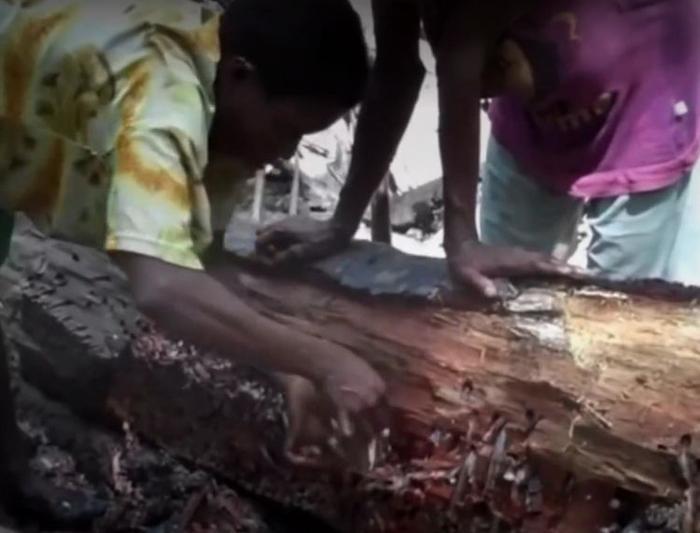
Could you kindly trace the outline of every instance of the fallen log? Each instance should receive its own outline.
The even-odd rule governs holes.
[[[487,508],[485,523],[521,524],[539,516],[533,531],[545,531],[543,523],[565,514],[577,499],[579,512],[562,531],[597,531],[588,513],[606,507],[619,487],[646,499],[694,497],[700,418],[700,329],[698,325],[700,291],[650,283],[609,287],[523,284],[503,303],[491,304],[451,289],[442,261],[408,256],[368,243],[288,277],[266,273],[248,263],[222,259],[216,268],[216,276],[265,314],[305,332],[345,345],[369,361],[386,377],[394,420],[389,461],[366,477],[293,467],[280,460],[284,433],[281,396],[262,374],[139,331],[142,326],[115,272],[109,273],[101,256],[63,243],[43,242],[26,233],[17,240],[12,257],[24,256],[24,272],[15,261],[8,276],[29,278],[7,308],[18,314],[8,325],[8,334],[21,354],[26,379],[89,417],[126,421],[143,437],[272,501],[308,511],[344,531],[471,531]],[[251,233],[244,227],[229,242],[239,259],[250,254]]]

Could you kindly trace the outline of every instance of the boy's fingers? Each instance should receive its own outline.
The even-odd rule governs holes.
[[[321,468],[326,466],[326,464],[322,457],[310,457],[296,453],[294,450],[287,449],[285,453],[286,458],[288,462],[297,467],[316,468]]]
[[[343,409],[339,409],[337,415],[338,428],[342,436],[348,438],[352,437],[355,432],[355,428],[350,416],[348,412]]]
[[[337,455],[328,443],[326,438],[325,442],[320,442],[317,444],[306,446],[301,449],[297,449],[297,447],[287,447],[284,453],[287,460],[295,466],[310,468],[329,468],[335,458],[337,462]]]
[[[307,415],[302,406],[296,399],[295,395],[287,395],[286,401],[287,405],[286,409],[287,413],[287,427],[286,448],[292,450],[296,445],[300,435],[305,419]]]
[[[304,262],[311,262],[325,257],[332,254],[335,248],[333,243],[321,242],[301,242],[289,246],[282,250],[274,256],[274,262],[278,264],[296,264]]]
[[[255,242],[255,249],[258,254],[263,255],[269,256],[273,254],[279,247],[280,249],[279,241],[271,238],[266,239],[258,238]]]
[[[539,260],[534,263],[534,269],[539,272],[550,274],[570,275],[574,272],[573,268],[565,264],[558,263],[551,260]]]
[[[296,466],[311,467],[327,467],[329,449],[328,440],[332,433],[331,428],[324,425],[317,417],[297,408],[295,416],[291,416],[284,448],[284,454],[288,461]]]
[[[293,452],[297,445],[299,439],[299,435],[300,431],[298,422],[292,420],[287,430],[287,436],[285,442],[285,449],[289,452]]]
[[[272,230],[267,233],[258,235],[256,242],[257,245],[263,247],[285,247],[298,241],[294,236],[294,235],[288,232],[279,230]]]
[[[546,274],[559,275],[568,277],[581,278],[585,277],[589,275],[585,270],[568,264],[564,262],[561,262],[550,260],[536,262],[536,266],[538,271]]]
[[[366,442],[367,464],[368,470],[371,471],[384,462],[386,450],[389,443],[390,431],[388,425],[376,424],[377,420],[367,420],[364,424],[363,429],[368,438]]]
[[[489,273],[504,276],[526,276],[536,274],[561,275],[567,275],[571,268],[564,262],[561,262],[548,255],[526,251],[518,251],[510,256],[508,261],[494,269],[495,271]]]
[[[325,427],[317,417],[313,416],[305,416],[303,420],[289,428],[287,438],[285,442],[285,448],[293,452],[299,447],[312,446],[319,446],[325,443],[331,431],[329,427]]]
[[[584,268],[573,266],[570,265],[571,271],[569,276],[579,280],[584,280],[593,278],[593,274],[589,271]]]
[[[271,240],[276,238],[279,234],[285,231],[281,228],[280,228],[278,224],[274,224],[259,228],[256,231],[256,237],[259,242],[265,243]]]
[[[275,264],[289,264],[298,262],[308,256],[308,252],[309,248],[308,245],[302,244],[296,244],[278,252],[273,252],[271,255],[272,259]]]
[[[459,272],[464,283],[477,290],[479,293],[487,298],[496,298],[498,295],[498,290],[495,282],[489,278],[472,269],[463,269]]]

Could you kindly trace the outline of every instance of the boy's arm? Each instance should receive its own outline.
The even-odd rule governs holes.
[[[348,243],[354,234],[374,193],[386,175],[411,116],[419,95],[425,71],[420,59],[419,51],[421,19],[416,0],[372,0],[377,53],[366,97],[361,109],[354,141],[351,164],[347,180],[341,192],[339,204],[331,221],[322,223],[300,219],[293,219],[272,225],[261,232],[258,243],[261,252],[279,262],[298,259],[312,259],[331,254]]]
[[[439,123],[440,145],[444,176],[445,216],[445,246],[451,273],[455,279],[475,288],[488,297],[497,296],[497,288],[490,276],[504,276],[538,274],[569,274],[572,270],[544,255],[515,248],[487,246],[479,243],[475,217],[479,171],[480,139],[480,112],[479,103],[482,92],[482,78],[489,50],[495,45],[510,21],[523,9],[522,3],[510,0],[484,7],[482,3],[460,2],[445,19],[439,44],[436,47],[440,118]]]
[[[280,372],[304,376],[325,391],[339,409],[354,413],[374,407],[385,390],[381,380],[367,364],[348,350],[296,331],[264,317],[205,271],[183,268],[156,258],[135,253],[114,251],[111,256],[127,275],[132,293],[140,310],[170,334],[244,363]]]
[[[181,115],[175,101],[166,117],[173,125],[156,123],[158,116],[136,127],[123,129],[115,151],[116,171],[113,175],[108,203],[106,249],[128,276],[132,293],[140,309],[168,332],[182,339],[205,346],[222,355],[269,370],[306,376],[317,385],[340,411],[356,412],[376,405],[384,386],[380,377],[363,361],[348,350],[278,324],[262,316],[206,272],[198,253],[211,227],[210,202],[200,175],[206,136],[200,134],[203,129],[190,114]],[[169,94],[163,92],[162,101]]]
[[[124,88],[115,145],[112,151],[113,170],[107,207],[105,248],[127,274],[133,295],[141,310],[172,335],[204,346],[224,356],[269,370],[306,376],[324,393],[322,397],[335,413],[354,413],[376,406],[384,391],[384,383],[368,364],[348,350],[284,326],[262,316],[205,271],[200,255],[218,221],[213,208],[220,200],[218,193],[212,199],[203,179],[208,158],[209,105],[203,95],[208,94],[208,79],[196,84],[190,57],[193,50],[182,53],[166,51],[162,54],[146,54],[142,61],[136,62]]]
[[[327,437],[324,420],[333,415],[332,406],[324,405],[319,395],[317,386],[307,377],[303,377],[297,374],[288,374],[278,370],[269,374],[283,391],[287,405],[288,422],[286,444],[286,452],[289,459],[294,460],[296,450],[301,447],[313,445],[323,447],[327,445]],[[204,267],[209,270],[231,258],[231,254],[225,251],[225,230],[215,230],[212,243],[203,259]],[[366,439],[372,435],[364,435]],[[352,445],[358,444],[356,439]]]
[[[334,217],[336,224],[346,228],[351,233],[355,232],[373,195],[386,175],[409,122],[418,98],[425,73],[419,54],[421,20],[418,7],[414,1],[398,0],[374,0],[372,5],[377,49],[376,59],[367,96],[361,109],[354,141],[351,166]]]

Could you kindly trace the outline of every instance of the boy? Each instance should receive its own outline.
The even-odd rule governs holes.
[[[354,415],[374,407],[383,394],[384,383],[366,363],[345,349],[299,333],[263,317],[207,274],[200,256],[228,220],[234,196],[230,173],[213,171],[242,165],[252,170],[278,158],[292,156],[301,135],[326,128],[361,100],[368,75],[368,60],[359,19],[346,0],[235,0],[221,16],[187,0],[109,0],[43,0],[0,4],[0,208],[26,212],[47,234],[106,249],[127,275],[135,300],[143,312],[171,333],[224,354],[236,353],[241,361],[289,375],[306,377],[341,416]],[[0,353],[0,482],[4,501],[57,520],[81,520],[79,501],[70,513],[60,507],[61,498],[31,477],[12,407],[6,354]],[[8,217],[4,226],[6,240],[12,227]]]
[[[440,136],[445,188],[445,246],[452,277],[492,297],[497,293],[492,276],[574,273],[564,264],[585,202],[592,222],[593,240],[588,252],[588,268],[594,273],[616,277],[664,277],[678,280],[679,263],[698,262],[697,247],[676,228],[687,201],[690,170],[698,155],[697,107],[700,72],[698,68],[697,5],[693,0],[583,0],[531,2],[506,1],[483,3],[450,1],[392,0],[374,3],[378,58],[358,128],[353,163],[334,218],[326,223],[293,221],[274,226],[260,235],[260,247],[281,261],[330,253],[349,242],[370,198],[383,177],[405,129],[420,88],[422,73],[417,47],[422,22],[436,55],[440,106]],[[494,137],[485,167],[480,240],[475,221],[479,152],[479,98],[496,95],[491,111]]]

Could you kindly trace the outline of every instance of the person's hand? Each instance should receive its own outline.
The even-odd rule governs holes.
[[[302,216],[297,216],[286,219],[262,229],[258,233],[256,247],[258,254],[264,259],[274,264],[292,263],[320,259],[337,253],[349,245],[353,232],[343,227],[332,220],[322,221]]]
[[[580,275],[580,271],[575,268],[544,254],[513,247],[490,246],[474,241],[466,241],[455,247],[447,247],[447,258],[451,277],[458,283],[463,284],[475,289],[485,296],[491,298],[498,296],[498,287],[493,278],[531,276],[541,275],[552,276],[575,276]]]
[[[338,360],[323,381],[323,389],[333,403],[338,413],[342,431],[347,434],[352,433],[352,428],[347,426],[350,417],[355,417],[361,414],[378,408],[384,396],[386,388],[384,382],[374,369],[361,359],[349,353],[349,356]]]
[[[322,397],[312,382],[300,376],[286,375],[279,375],[278,378],[283,386],[287,409],[287,435],[285,447],[285,453],[288,460],[295,464],[309,465],[321,460],[332,434],[332,421],[333,412],[328,403],[323,401]],[[311,457],[305,452],[312,452]]]
[[[388,424],[382,403],[385,386],[380,377],[361,360],[352,356],[347,361],[337,365],[324,381],[324,387],[320,391],[310,380],[297,376],[279,376],[285,391],[288,415],[288,429],[285,453],[288,460],[297,465],[318,466],[334,464],[362,471],[369,469],[378,458],[377,451],[382,449]]]
[[[341,360],[325,378],[323,387],[328,398],[332,401],[335,408],[333,423],[335,433],[331,446],[336,454],[340,456],[346,465],[360,472],[371,470],[381,458],[383,448],[385,444],[386,434],[389,429],[388,412],[385,402],[386,386],[381,377],[362,359],[352,356]]]

